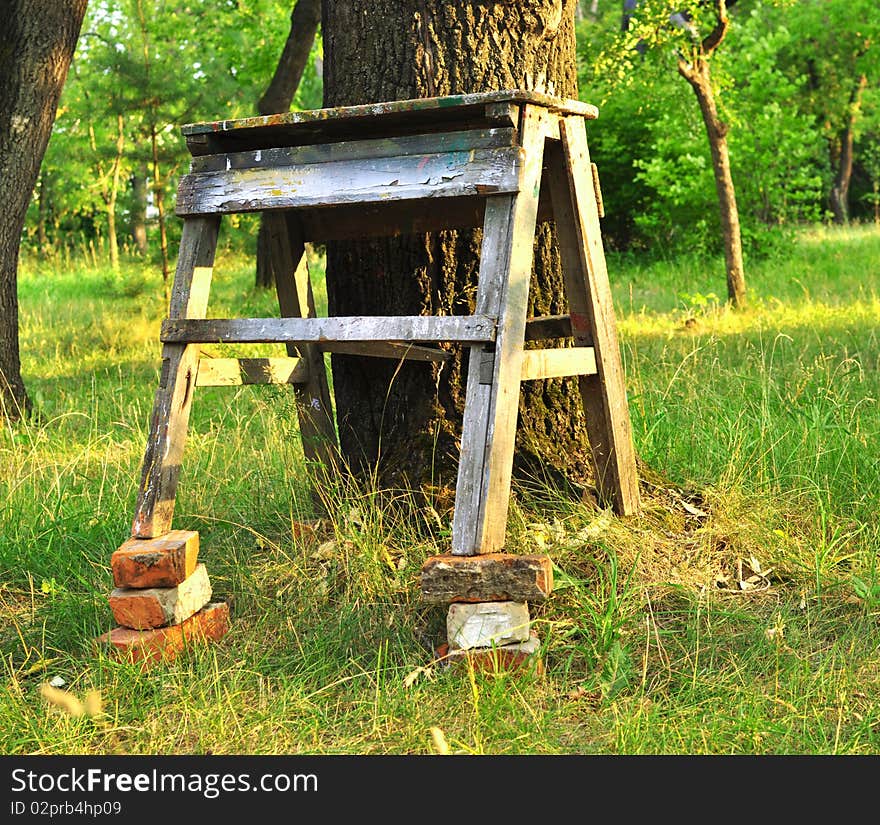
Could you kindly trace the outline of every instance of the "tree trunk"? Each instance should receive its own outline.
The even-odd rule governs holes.
[[[529,0],[525,2],[442,3],[437,0],[325,0],[323,23],[324,51],[324,106],[329,106],[526,87],[533,77],[540,84],[552,83],[557,96],[577,98],[574,23],[575,0]],[[334,355],[332,360],[341,449],[352,470],[390,487],[453,484],[457,465],[465,383],[462,357],[443,366]],[[327,284],[330,314],[342,315],[429,314],[467,314],[472,312],[482,232],[477,230],[328,244]],[[591,472],[589,447],[576,382],[566,379],[524,383],[520,403],[520,422],[517,437],[517,471],[543,479],[585,481]],[[565,313],[559,253],[552,224],[541,224],[535,242],[535,263],[529,301],[529,315]]]
[[[17,270],[21,234],[28,205],[51,133],[59,100],[82,24],[88,0],[7,0],[0,36],[0,205],[0,373],[0,416],[16,419],[29,411],[31,406],[21,375],[18,330]]]
[[[146,166],[142,165],[141,169],[130,178],[132,198],[130,214],[130,233],[136,249],[141,256],[147,256],[148,250],[146,223],[147,197],[147,188],[146,184],[147,174]]]
[[[829,198],[834,224],[845,224],[849,222],[849,206],[848,199],[853,167],[854,150],[854,135],[855,127],[861,107],[862,96],[867,84],[867,77],[863,73],[857,82],[850,95],[845,125],[835,149],[832,153],[832,164],[835,170],[835,174]]]
[[[711,82],[709,62],[699,58],[692,65],[680,60],[678,67],[679,72],[690,84],[696,95],[704,122],[710,147],[719,206],[727,275],[728,300],[736,308],[745,307],[746,291],[740,225],[734,185],[731,170],[727,140],[728,126],[719,118]]]
[[[49,249],[48,234],[47,236],[46,226],[49,213],[49,186],[47,182],[47,176],[43,174],[39,176],[38,193],[38,210],[37,233],[38,256],[42,261],[48,257]]]
[[[297,0],[292,12],[290,30],[272,80],[257,105],[258,114],[269,115],[289,110],[306,66],[321,18],[321,0]],[[272,287],[275,281],[271,265],[269,230],[261,219],[257,239],[255,286],[260,287]]]
[[[116,211],[125,139],[123,114],[117,114],[117,137],[115,146],[116,152],[112,169],[112,173],[107,201],[108,234],[111,265],[114,271],[118,269],[119,261],[118,241],[116,227]]]

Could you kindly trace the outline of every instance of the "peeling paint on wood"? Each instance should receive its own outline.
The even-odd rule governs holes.
[[[331,207],[336,205],[490,194],[516,191],[522,150],[517,147],[355,160],[344,160],[272,168],[234,169],[191,174],[184,177],[178,187],[177,215],[230,213],[311,207]]]

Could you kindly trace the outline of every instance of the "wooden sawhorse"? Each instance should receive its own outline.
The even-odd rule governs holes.
[[[455,341],[470,349],[460,458],[453,519],[451,555],[463,557],[498,553],[504,547],[521,381],[578,375],[600,496],[622,516],[638,510],[638,485],[622,366],[599,225],[598,186],[589,157],[584,120],[596,117],[595,107],[534,92],[516,90],[345,107],[184,126],[183,131],[193,158],[190,173],[180,181],[176,211],[185,221],[168,317],[162,326],[162,373],[154,404],[132,532],[134,544],[169,534],[192,397],[196,385],[291,382],[296,389],[305,457],[332,467],[337,449],[323,351],[439,361],[450,356],[435,344]],[[305,242],[473,227],[484,227],[475,309],[470,316],[316,317],[307,269],[300,265]],[[222,214],[262,211],[270,222],[281,318],[206,319],[214,253]],[[569,315],[526,319],[536,222],[551,219],[557,224]],[[288,359],[200,359],[200,344],[285,342]],[[524,340],[573,337],[574,347],[524,350]]]

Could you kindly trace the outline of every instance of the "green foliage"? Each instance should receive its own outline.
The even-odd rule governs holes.
[[[723,45],[711,58],[721,118],[729,125],[728,139],[745,251],[752,257],[777,254],[790,247],[791,227],[825,218],[832,178],[833,142],[852,106],[848,98],[861,72],[870,76],[856,123],[855,173],[852,214],[873,215],[877,166],[873,161],[878,138],[875,64],[878,59],[877,15],[872,3],[808,2],[793,3],[776,0],[744,0],[729,10],[731,26]],[[599,20],[583,20],[578,30],[580,97],[600,105],[600,119],[590,130],[592,157],[600,168],[606,204],[605,232],[611,248],[645,250],[664,255],[676,250],[711,256],[721,248],[720,225],[709,149],[695,99],[676,71],[678,55],[688,56],[694,45],[690,30],[669,23],[673,12],[689,11],[695,30],[705,34],[710,4],[648,0],[640,4],[627,32],[620,32],[619,8],[609,8]]]
[[[188,155],[179,127],[190,122],[250,116],[256,113],[256,102],[270,81],[289,30],[291,2],[282,0],[101,0],[90,4],[41,173],[41,180],[28,216],[25,247],[37,248],[41,228],[52,248],[88,249],[90,242],[99,248],[107,247],[106,201],[112,164],[117,153],[118,117],[123,117],[124,143],[117,208],[117,233],[124,239],[137,206],[132,181],[135,176],[147,182],[148,228],[156,254],[155,205],[151,135],[156,134],[160,177],[168,214],[172,212],[177,178],[186,171]],[[315,64],[322,54],[319,37],[294,101],[295,108],[320,107],[322,83]],[[175,221],[168,228],[179,231]]]

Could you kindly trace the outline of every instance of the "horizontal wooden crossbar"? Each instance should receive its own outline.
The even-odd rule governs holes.
[[[431,347],[421,346],[409,343],[395,343],[375,341],[371,342],[344,342],[322,343],[317,346],[321,351],[332,353],[386,358],[400,360],[409,360],[427,362],[444,362],[450,360],[452,356],[451,352]]]
[[[197,386],[232,386],[262,384],[285,384],[304,383],[308,378],[308,367],[301,358],[279,358],[200,358],[196,382]]]
[[[570,315],[561,315],[545,316],[526,319],[525,340],[543,340],[557,338],[567,338],[572,336],[571,320]]]
[[[594,347],[573,347],[556,349],[537,349],[524,351],[521,372],[521,380],[534,380],[583,375],[589,375],[598,374]]]
[[[374,341],[403,342],[438,342],[486,343],[495,340],[496,320],[488,316],[476,315],[472,316],[391,316],[369,317],[225,319],[167,319],[163,322],[160,339],[166,343],[307,343]]]
[[[516,192],[518,187],[518,173],[523,151],[520,147],[499,148],[348,160],[341,160],[266,168],[235,169],[189,174],[182,179],[178,191],[176,213],[182,216],[317,207],[330,207],[355,203],[381,203]]]

